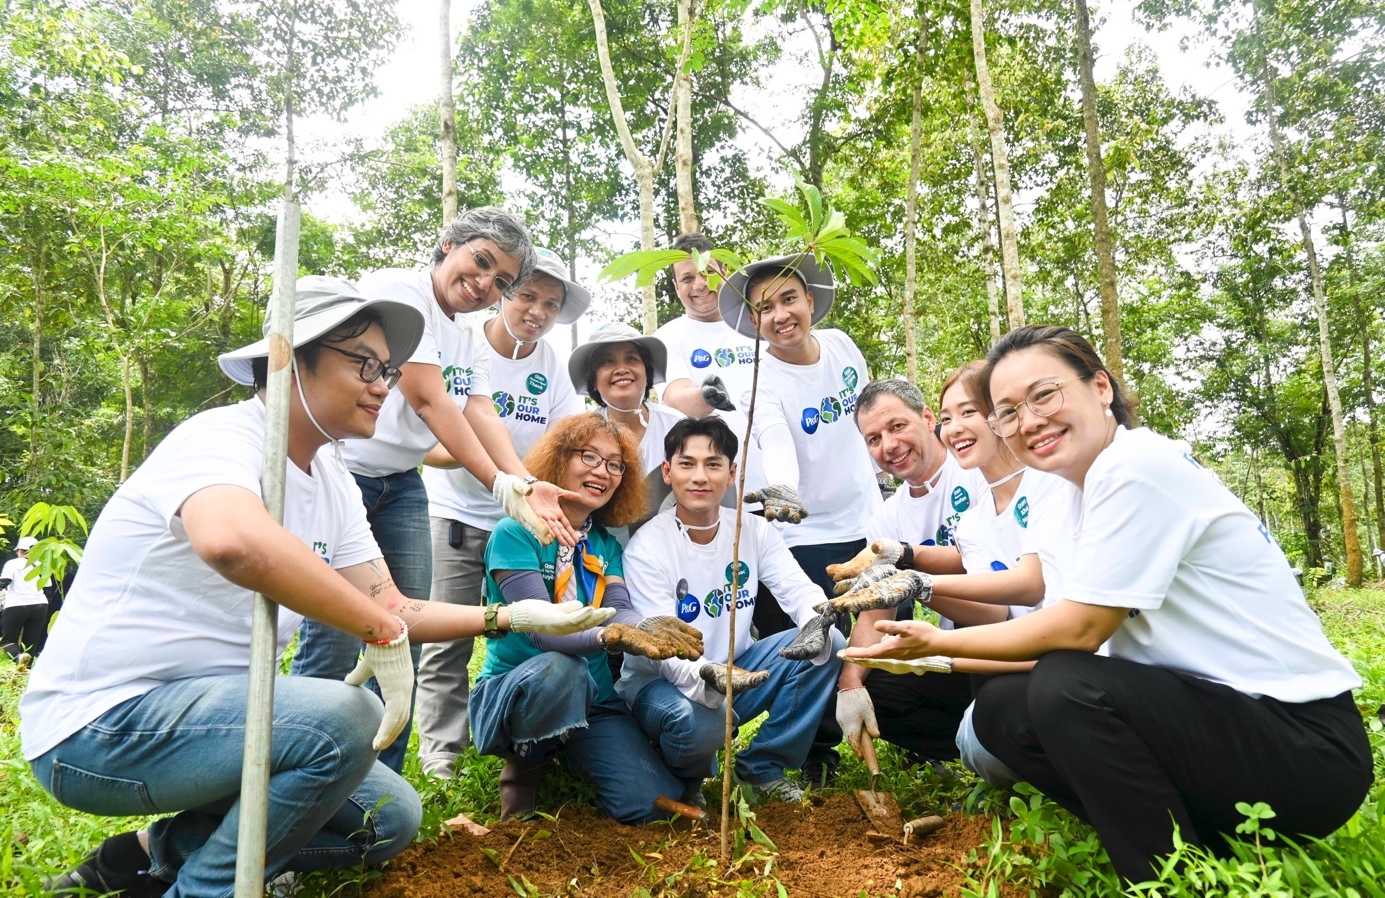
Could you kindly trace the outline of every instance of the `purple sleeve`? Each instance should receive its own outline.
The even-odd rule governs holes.
[[[565,636],[552,636],[533,633],[526,634],[540,651],[555,651],[571,655],[583,655],[602,651],[597,641],[598,627]],[[528,598],[539,598],[551,600],[540,575],[536,570],[511,573],[499,585],[507,600],[512,601]],[[636,625],[643,619],[632,607],[628,590],[624,583],[608,583],[603,598],[602,607],[616,609],[616,614],[610,622]],[[525,577],[525,583],[516,585],[525,589],[525,595],[512,594],[508,586],[521,577]],[[529,577],[536,581],[541,592],[538,596],[528,594],[533,587]]]

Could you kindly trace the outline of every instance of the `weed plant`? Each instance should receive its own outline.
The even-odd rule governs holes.
[[[908,816],[952,812],[993,814],[991,835],[966,862],[966,898],[999,898],[1002,892],[1049,896],[1133,896],[1137,898],[1212,896],[1385,898],[1385,725],[1376,713],[1385,699],[1385,589],[1318,591],[1310,599],[1334,642],[1365,680],[1356,699],[1368,723],[1376,762],[1376,783],[1359,813],[1337,832],[1322,840],[1293,841],[1274,831],[1273,810],[1262,805],[1244,807],[1243,841],[1232,846],[1230,857],[1214,857],[1201,848],[1178,842],[1176,851],[1150,880],[1128,889],[1119,882],[1094,831],[1023,783],[1014,789],[992,789],[956,765],[914,765],[897,747],[879,742],[883,788],[894,793]],[[43,895],[42,879],[77,863],[104,837],[144,825],[148,818],[98,818],[59,806],[35,781],[20,753],[17,705],[28,676],[0,656],[0,847],[0,895]],[[716,858],[698,854],[681,870],[665,873],[652,862],[672,832],[654,825],[639,855],[649,872],[649,886],[635,895],[679,894],[679,884],[714,885],[738,896],[778,898],[786,893],[774,874],[773,832],[764,832],[764,842],[748,837],[735,870],[722,870]],[[484,824],[493,821],[500,812],[497,781],[502,761],[467,750],[453,779],[441,782],[422,775],[413,736],[404,775],[419,790],[425,809],[419,839],[437,839],[444,821],[461,812]],[[540,788],[539,805],[560,819],[564,809],[595,805],[590,787],[559,763]],[[356,868],[301,876],[294,885],[300,898],[333,898],[357,894],[379,871]],[[868,786],[868,772],[844,744],[838,778],[828,791],[833,793]],[[541,894],[528,881],[516,876],[513,891],[525,896]],[[738,745],[744,747],[758,727],[758,719],[739,728]],[[720,803],[720,789],[715,781],[707,786],[708,803]],[[479,671],[485,641],[479,640],[471,672]],[[754,812],[737,801],[736,813]]]

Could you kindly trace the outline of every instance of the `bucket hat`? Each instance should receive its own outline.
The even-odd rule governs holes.
[[[795,271],[813,295],[814,303],[811,325],[817,325],[828,313],[832,305],[835,291],[835,281],[830,268],[819,266],[811,252],[777,257],[754,262],[728,276],[718,291],[718,306],[724,322],[743,336],[753,339],[757,333],[746,288],[753,277],[764,272]]]
[[[565,289],[564,302],[556,320],[557,324],[571,324],[578,320],[590,306],[592,297],[589,290],[571,279],[567,265],[564,260],[551,250],[545,248],[535,247],[537,262],[534,272],[544,274],[561,282]]]
[[[568,364],[570,377],[577,393],[584,396],[589,395],[585,385],[588,373],[594,366],[595,354],[602,345],[633,343],[644,346],[652,358],[654,370],[647,373],[646,390],[654,384],[664,382],[667,362],[667,350],[662,341],[655,337],[642,335],[627,324],[620,323],[610,323],[602,325],[594,331],[588,340],[571,353]]]

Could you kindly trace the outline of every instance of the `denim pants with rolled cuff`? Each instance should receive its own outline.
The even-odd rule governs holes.
[[[173,884],[166,898],[222,898],[234,892],[248,680],[244,675],[175,680],[115,706],[30,764],[37,779],[62,805],[102,816],[170,814],[148,825],[152,876]],[[406,781],[377,762],[371,743],[384,711],[378,699],[364,689],[306,678],[278,677],[275,681],[265,864],[266,880],[286,871],[302,872],[388,860],[410,844],[420,825],[422,809],[418,795]]]
[[[975,702],[967,706],[957,730],[955,741],[962,764],[968,769],[992,786],[1001,787],[1010,786],[1020,781],[1019,776],[984,747],[976,735],[972,720]]]
[[[822,665],[784,659],[778,650],[790,644],[798,632],[793,629],[756,641],[737,658],[737,666],[750,671],[769,670],[770,678],[763,684],[734,695],[733,711],[736,722],[751,720],[767,711],[769,715],[747,749],[736,753],[736,774],[744,781],[759,787],[783,778],[786,770],[803,767],[829,698],[834,695],[841,664],[835,653],[847,645],[840,633],[831,630],[832,656]],[[658,746],[668,768],[683,781],[685,794],[699,787],[703,779],[715,775],[715,754],[724,744],[725,707],[713,709],[687,698],[669,682],[660,678],[642,688],[631,708],[642,729]]]
[[[585,658],[549,651],[526,660],[503,675],[482,679],[472,688],[470,706],[471,734],[478,753],[535,763],[556,755],[564,758],[594,789],[601,810],[620,823],[641,824],[669,817],[653,807],[657,797],[680,798],[684,787],[658,756],[623,702],[617,696],[601,702]]]
[[[408,598],[429,600],[432,577],[432,552],[426,491],[419,471],[412,470],[383,477],[353,475],[362,493],[367,519],[391,576],[401,593]],[[291,668],[292,675],[341,680],[355,667],[362,650],[360,638],[308,618],[300,625],[298,646]],[[380,753],[380,761],[396,772],[401,772],[412,728],[413,700],[411,696],[410,719],[398,737]],[[411,647],[414,669],[418,669],[421,647],[416,644]],[[364,685],[379,695],[378,685],[373,678]]]

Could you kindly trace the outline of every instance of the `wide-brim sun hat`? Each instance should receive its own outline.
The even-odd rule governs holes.
[[[830,268],[819,266],[811,252],[756,261],[727,277],[718,291],[719,311],[724,322],[743,336],[754,339],[757,329],[746,288],[752,278],[763,272],[795,271],[813,295],[814,303],[811,324],[816,325],[830,312],[835,292],[835,280]]]
[[[568,361],[569,375],[578,395],[586,396],[590,395],[586,387],[587,373],[595,367],[594,358],[601,346],[624,343],[633,343],[644,346],[648,351],[652,359],[654,370],[646,373],[647,378],[646,389],[655,384],[664,382],[666,378],[667,350],[662,341],[655,337],[642,335],[630,326],[622,323],[610,323],[602,325],[594,331],[587,341],[572,352]]]
[[[423,334],[424,318],[421,312],[407,303],[381,298],[371,299],[361,294],[355,285],[347,279],[313,275],[297,280],[294,311],[293,346],[298,348],[329,333],[354,315],[368,309],[379,316],[387,341],[390,364],[399,367],[412,356]],[[253,361],[269,355],[269,335],[273,322],[267,313],[263,328],[264,339],[218,356],[219,365],[228,377],[240,384],[253,385]]]
[[[577,321],[590,306],[592,298],[589,290],[571,279],[566,262],[554,252],[545,248],[535,247],[537,263],[533,272],[542,273],[559,281],[563,285],[565,292],[564,303],[555,323],[562,324],[571,324]]]

